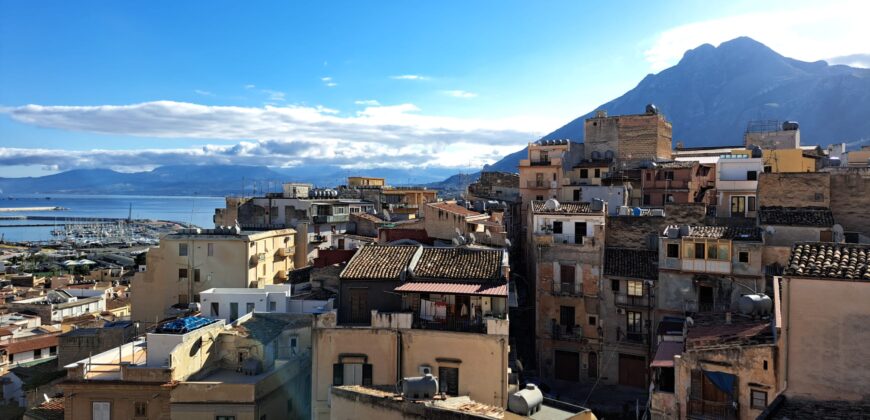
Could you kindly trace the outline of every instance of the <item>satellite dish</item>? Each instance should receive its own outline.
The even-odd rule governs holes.
[[[544,204],[544,208],[547,210],[551,211],[555,211],[559,210],[560,206],[560,204],[556,199],[552,198],[547,200]]]
[[[510,247],[511,245],[511,241],[509,239],[505,239],[505,243],[507,247]]]
[[[841,224],[834,224],[832,228],[833,235],[833,242],[838,243],[842,242],[844,239],[844,230]]]

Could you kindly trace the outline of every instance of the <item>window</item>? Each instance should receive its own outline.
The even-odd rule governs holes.
[[[772,166],[768,165],[765,165],[763,169],[763,172],[766,173],[771,173],[772,171]]]
[[[333,365],[333,386],[348,385],[372,385],[372,364],[350,363],[337,363]]]
[[[581,169],[580,172],[580,177],[583,178],[588,178],[588,169]]]
[[[768,362],[769,361],[765,360],[763,362],[763,368],[764,370],[768,370]]]
[[[575,267],[572,265],[560,265],[560,283],[562,293],[575,293]]]
[[[601,170],[597,168],[595,169],[594,170],[594,178],[600,178],[601,176]]]
[[[178,268],[178,273],[179,281],[184,280],[186,280],[188,277],[188,270],[185,268],[180,268],[179,270]]]
[[[664,172],[665,180],[674,180],[674,172],[672,171],[666,171]]]
[[[296,337],[290,337],[289,344],[291,352],[291,354],[296,354],[297,349],[298,345],[298,338]]]
[[[742,216],[745,212],[745,207],[746,201],[745,203],[746,196],[731,196],[731,216]]]
[[[565,326],[569,333],[575,324],[575,308],[572,306],[560,306],[560,325]]]
[[[651,203],[650,194],[644,194],[643,197],[643,202],[642,200],[643,205],[650,205]]]
[[[707,247],[707,259],[713,260],[717,259],[717,247],[715,243],[709,243]]]
[[[196,282],[200,282],[201,279],[200,274],[200,269],[194,269],[194,281]]]
[[[747,171],[747,180],[754,181],[758,179],[758,175],[757,171]]]
[[[443,392],[451,396],[458,396],[459,394],[458,386],[459,372],[459,368],[455,367],[438,367],[439,391]]]
[[[589,315],[588,318],[588,325],[592,326],[596,326],[597,324],[597,316],[595,315]]]
[[[536,195],[536,200],[539,201],[543,201],[543,196],[539,195],[537,197]]]
[[[14,362],[14,358],[15,354],[10,353],[8,356],[9,363]]]
[[[557,234],[561,234],[563,231],[563,223],[560,221],[554,221],[552,225],[552,227],[553,233]]]
[[[674,203],[675,201],[673,194],[664,194],[663,197],[663,204],[668,203]]]
[[[626,314],[627,321],[627,325],[626,332],[636,334],[642,332],[642,314],[639,312],[631,311],[627,311]]]
[[[651,181],[651,172],[646,172],[646,181]]]
[[[667,258],[679,258],[679,244],[675,243],[668,243],[666,246],[667,254]]]
[[[767,392],[758,390],[751,390],[751,407],[755,409],[762,409],[766,408],[767,404]]]
[[[231,302],[230,305],[230,315],[229,320],[230,322],[234,322],[238,317],[238,303],[236,302]]]
[[[210,256],[214,256],[214,243],[208,243],[207,246],[207,255]]]
[[[581,199],[581,190],[579,189],[575,189],[574,191],[573,189],[573,193],[572,197],[573,201],[580,201]]]
[[[693,245],[695,245],[694,250],[694,258],[697,259],[704,259],[705,257],[705,243],[701,242],[697,242]]]
[[[249,313],[254,312],[255,308],[255,304],[251,302],[247,302],[249,303],[246,303],[246,314]]]
[[[55,356],[57,353],[57,346],[51,346],[49,349],[49,355],[51,356]]]
[[[269,312],[277,312],[277,302],[273,301],[270,301],[269,304]]]
[[[754,196],[750,196],[748,197],[747,198],[747,205],[748,211],[756,211],[756,197]]]
[[[211,316],[214,317],[219,317],[219,302],[212,302],[211,305]]]
[[[627,281],[627,294],[630,296],[643,296],[643,281]]]
[[[619,292],[620,288],[620,281],[615,279],[612,279],[611,282],[611,290],[614,292]]]
[[[216,415],[215,418],[215,420],[235,420],[235,416],[226,416]]]
[[[748,251],[739,251],[738,256],[738,262],[743,263],[748,263],[750,262],[749,253]]]
[[[188,256],[188,244],[184,243],[179,243],[179,256]]]
[[[35,349],[34,352],[34,359],[38,359],[42,358],[42,349]]]
[[[92,404],[92,420],[111,420],[111,404],[108,402],[103,402],[94,401]]]
[[[146,417],[147,415],[147,402],[146,402],[136,401],[138,402],[134,402],[134,415],[137,417]]]

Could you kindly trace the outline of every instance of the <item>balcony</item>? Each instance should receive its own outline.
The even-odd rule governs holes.
[[[576,325],[572,326],[556,324],[552,325],[551,337],[556,340],[571,341],[579,341],[584,339],[582,326]]]
[[[413,328],[418,329],[476,333],[486,333],[487,324],[480,318],[465,318],[449,316],[444,319],[435,319],[429,320],[421,318],[416,312],[414,316]]]
[[[645,189],[653,189],[682,190],[691,189],[695,187],[695,182],[688,180],[676,179],[672,180],[662,179],[655,179],[650,181],[645,181],[643,187]]]
[[[616,294],[614,301],[617,306],[629,307],[648,308],[650,303],[648,296],[635,296],[624,294]]]
[[[342,215],[317,215],[313,216],[313,223],[317,224],[340,223],[346,222],[349,220],[349,216],[346,214]]]
[[[555,189],[559,187],[557,181],[540,181],[534,180],[536,181],[527,181],[526,186],[533,189]]]
[[[757,180],[718,180],[716,183],[717,190],[722,191],[750,191],[754,192],[757,188],[758,182]]]
[[[547,246],[552,245],[564,245],[583,246],[594,247],[596,244],[595,238],[590,236],[581,235],[559,234],[540,232],[534,234],[535,244]]]
[[[687,418],[692,419],[737,419],[738,408],[730,402],[709,401],[700,399],[689,399],[687,407]]]
[[[711,273],[720,274],[727,274],[731,273],[731,260],[715,260],[693,259],[684,259],[681,260],[681,270],[687,272]]]
[[[547,166],[551,165],[552,160],[548,159],[538,159],[540,160],[536,160],[530,161],[530,166]]]
[[[290,246],[286,247],[278,248],[276,255],[279,258],[285,258],[289,256],[293,256],[295,253],[295,246]]]
[[[644,345],[648,343],[647,335],[641,332],[626,332],[623,337],[621,337],[620,341],[631,344],[635,344]]]

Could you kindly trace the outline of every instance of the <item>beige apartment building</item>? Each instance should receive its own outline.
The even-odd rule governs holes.
[[[131,286],[132,319],[141,322],[156,322],[170,315],[173,305],[180,305],[186,308],[189,303],[199,301],[199,293],[210,288],[234,288],[247,287],[258,288],[287,281],[288,271],[294,269],[295,230],[287,228],[260,232],[248,232],[231,229],[187,230],[161,238],[160,245],[149,249],[146,259],[146,271],[136,273]]]

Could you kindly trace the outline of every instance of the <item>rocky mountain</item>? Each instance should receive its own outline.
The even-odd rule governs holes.
[[[673,124],[674,144],[681,142],[686,146],[739,145],[749,120],[791,120],[800,122],[802,144],[826,144],[844,142],[853,147],[870,141],[870,70],[839,65],[830,65],[823,61],[805,62],[785,57],[751,38],[742,37],[723,43],[717,47],[705,44],[686,52],[678,64],[659,73],[646,76],[637,86],[623,95],[596,108],[605,110],[611,115],[643,113],[647,103],[654,103]],[[595,110],[586,113],[542,138],[547,139],[566,138],[582,143],[584,120],[593,115]],[[525,148],[483,169],[515,171],[519,161],[526,156]]]

